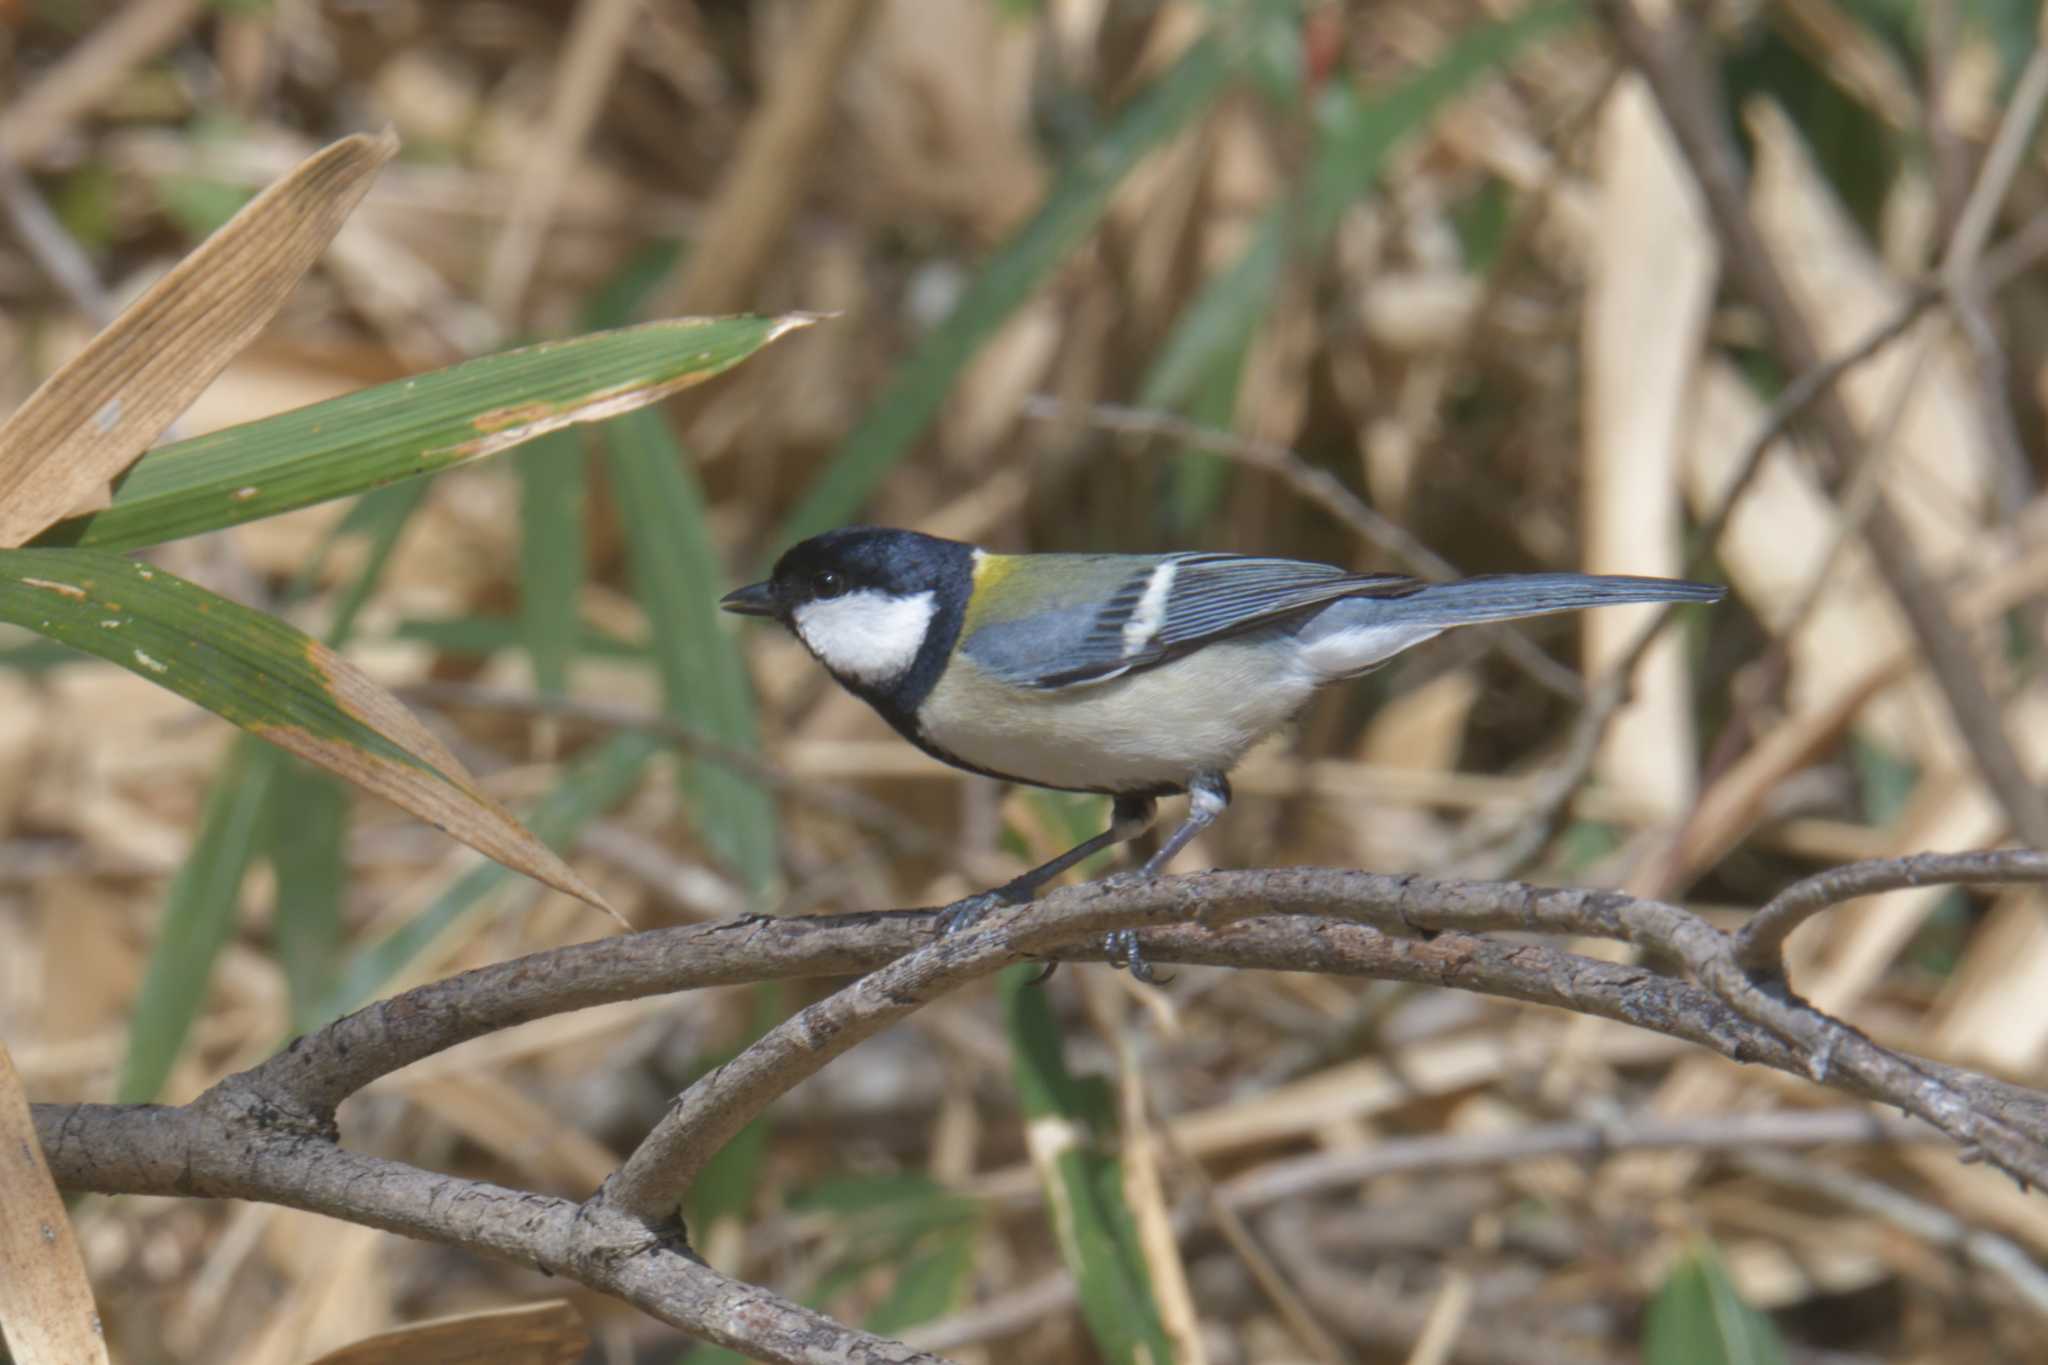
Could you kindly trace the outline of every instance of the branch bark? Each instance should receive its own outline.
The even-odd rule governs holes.
[[[963,984],[1029,958],[1101,962],[1104,930],[1143,928],[1148,958],[1160,962],[1319,972],[1450,987],[1617,1020],[1905,1110],[2025,1181],[2048,1183],[2048,1095],[1886,1049],[1792,996],[1774,971],[1752,977],[1738,958],[1739,941],[1678,906],[1613,892],[1299,868],[1144,879],[1128,876],[1061,890],[947,938],[933,938],[940,910],[733,921],[628,935],[551,950],[426,985],[343,1018],[182,1106],[36,1105],[36,1130],[59,1184],[72,1190],[261,1199],[537,1265],[633,1303],[667,1323],[766,1360],[801,1362],[933,1360],[708,1269],[689,1254],[673,1212],[708,1155],[776,1098],[866,1037]],[[546,1016],[614,1001],[774,977],[857,975],[856,981],[796,1015],[684,1094],[602,1192],[581,1203],[469,1181],[347,1151],[338,1141],[337,1106],[375,1079],[467,1040]],[[2043,871],[2041,854],[2013,852],[1923,859],[1910,874],[1917,879],[2034,880]],[[1608,937],[1649,950],[1649,962],[1682,962],[1693,982],[1643,964],[1606,962],[1499,933]],[[1878,890],[1909,875],[1890,862],[1838,869],[1822,892],[1793,889],[1780,900],[1813,906],[1837,889]]]

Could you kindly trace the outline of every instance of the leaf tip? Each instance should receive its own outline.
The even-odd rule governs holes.
[[[401,140],[394,124],[388,121],[375,134],[361,133],[353,135],[351,140],[359,139],[380,165],[394,156],[400,148]]]
[[[772,322],[762,345],[769,344],[794,331],[806,328],[822,321],[835,320],[843,316],[843,310],[827,311],[795,311],[778,315]]]
[[[623,932],[634,932],[634,926],[593,887],[563,862],[557,861],[554,867],[546,869],[546,876],[538,868],[533,872],[548,884],[598,910],[614,921]]]

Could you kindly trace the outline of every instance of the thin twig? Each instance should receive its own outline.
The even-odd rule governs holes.
[[[1271,1205],[1388,1175],[1486,1170],[1557,1155],[1595,1162],[1635,1151],[1689,1151],[1747,1153],[1766,1149],[1872,1145],[1889,1146],[1946,1141],[1927,1125],[1856,1107],[1669,1119],[1636,1116],[1605,1123],[1557,1123],[1509,1133],[1449,1134],[1412,1138],[1384,1138],[1356,1148],[1270,1162],[1204,1192],[1204,1215],[1219,1222]],[[930,1350],[949,1350],[1014,1334],[1045,1317],[1071,1308],[1077,1297],[1072,1275],[1062,1271],[904,1334],[907,1341]],[[1203,1220],[1195,1220],[1186,1231],[1197,1231]]]
[[[2030,1253],[2006,1237],[1988,1229],[1972,1226],[1944,1210],[1858,1174],[1779,1152],[1752,1151],[1736,1156],[1738,1164],[1807,1195],[1816,1193],[1875,1216],[1934,1247],[1956,1252],[1978,1269],[2000,1277],[2035,1314],[2048,1318],[2048,1275]]]
[[[1526,811],[1518,813],[1509,839],[1501,844],[1487,822],[1476,823],[1472,834],[1457,841],[1445,860],[1445,866],[1467,865],[1483,845],[1496,845],[1486,870],[1508,875],[1523,869],[1557,837],[1570,804],[1591,771],[1611,723],[1629,697],[1629,682],[1653,643],[1678,613],[1677,604],[1666,604],[1655,611],[1623,652],[1592,687],[1560,757],[1550,766]],[[1714,508],[1692,536],[1684,573],[1697,575],[1712,558],[1736,511],[1762,469],[1766,456],[1817,400],[1848,374],[1898,341],[1941,295],[1938,289],[1927,287],[1917,290],[1897,312],[1851,348],[1798,376],[1770,405],[1736,465],[1736,471]]]
[[[1243,1211],[1389,1175],[1420,1172],[1441,1173],[1491,1168],[1544,1157],[1571,1156],[1594,1162],[1631,1150],[1744,1151],[1760,1147],[1805,1147],[1839,1144],[1890,1145],[1944,1140],[1929,1126],[1916,1120],[1886,1117],[1861,1108],[1679,1118],[1633,1117],[1609,1123],[1554,1123],[1510,1132],[1381,1139],[1367,1146],[1270,1162],[1230,1181],[1218,1190],[1224,1205]]]
[[[1598,7],[1618,45],[1647,82],[1699,184],[1731,278],[1765,316],[1779,357],[1789,371],[1806,372],[1822,360],[1805,316],[1747,209],[1742,163],[1734,145],[1715,82],[1718,68],[1700,59],[1707,37],[1683,8],[1655,27],[1627,0],[1600,0]],[[2034,786],[2019,759],[1966,640],[1920,562],[1913,540],[1881,494],[1869,514],[1865,535],[1877,567],[1919,641],[1957,727],[1986,782],[2027,844],[2048,848],[2048,799]],[[1837,489],[1860,461],[1865,444],[1855,416],[1837,393],[1829,389],[1815,398],[1814,414],[1825,441],[1821,473]]]
[[[1410,1351],[1427,1327],[1430,1309],[1408,1286],[1384,1289],[1349,1268],[1330,1265],[1315,1244],[1308,1209],[1286,1207],[1261,1220],[1260,1232],[1288,1273],[1291,1283],[1323,1316],[1355,1340],[1384,1352],[1399,1354]],[[1619,1351],[1552,1335],[1536,1324],[1521,1319],[1511,1327],[1499,1324],[1460,1333],[1450,1358],[1461,1365],[1616,1365],[1624,1358]]]
[[[1820,912],[1851,899],[1902,889],[1934,885],[2034,883],[2048,880],[2048,854],[2031,850],[2000,850],[1983,852],[1933,853],[1855,863],[1818,873],[1788,886],[1747,920],[1734,939],[1736,961],[1748,971],[1782,972],[1782,948],[1792,932]]]
[[[1236,1206],[1231,1205],[1198,1159],[1177,1140],[1169,1124],[1158,1123],[1159,1138],[1173,1156],[1179,1177],[1196,1185],[1205,1214],[1232,1249],[1258,1288],[1312,1358],[1327,1365],[1342,1365],[1350,1357],[1319,1320],[1312,1307],[1291,1287]]]
[[[2007,521],[2013,519],[2027,500],[2030,480],[2029,460],[2014,417],[2008,391],[2009,365],[1988,316],[1987,292],[1978,272],[1997,213],[2007,196],[2048,98],[2048,48],[2035,48],[2021,74],[1991,146],[1950,236],[1938,276],[1955,323],[1971,350],[1976,372],[1979,411],[1997,460],[1996,496]]]

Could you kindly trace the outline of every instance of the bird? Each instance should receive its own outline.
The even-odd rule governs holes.
[[[784,625],[833,678],[922,751],[956,768],[1018,784],[1110,796],[1109,828],[1000,887],[954,904],[940,922],[947,933],[965,927],[994,907],[1031,901],[1046,883],[1095,854],[1136,838],[1155,822],[1159,798],[1187,794],[1188,812],[1140,869],[1152,877],[1230,805],[1229,772],[1258,741],[1288,723],[1321,688],[1351,679],[1454,627],[1628,603],[1717,602],[1726,588],[1685,580],[1572,573],[1495,574],[1439,582],[1296,559],[1215,552],[1003,554],[905,529],[855,525],[812,536],[782,553],[768,578],[724,595],[722,609]],[[1132,930],[1106,937],[1108,959],[1144,981],[1155,979]]]

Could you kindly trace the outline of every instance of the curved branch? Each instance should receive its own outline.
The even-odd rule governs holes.
[[[841,1324],[756,1286],[728,1278],[697,1260],[681,1243],[652,1236],[644,1223],[599,1207],[422,1170],[402,1163],[352,1152],[271,1122],[261,1109],[236,1111],[226,1106],[79,1105],[37,1107],[38,1135],[63,1186],[78,1190],[261,1200],[537,1266],[629,1302],[660,1320],[753,1357],[797,1365],[940,1365],[940,1358]]]
[[[2048,1095],[1889,1051],[1740,967],[1735,940],[1680,907],[1609,892],[1301,868],[1143,879],[1127,876],[1065,889],[937,941],[934,910],[747,920],[622,936],[543,952],[424,986],[341,1019],[182,1107],[36,1105],[37,1129],[59,1183],[70,1189],[251,1198],[290,1205],[438,1242],[530,1261],[632,1302],[665,1321],[769,1360],[838,1361],[928,1360],[700,1266],[675,1239],[671,1212],[706,1155],[782,1093],[864,1038],[963,983],[1029,957],[1100,961],[1104,929],[1142,927],[1153,961],[1331,973],[1449,987],[1614,1019],[1907,1110],[2026,1180],[2048,1179]],[[335,1144],[335,1106],[372,1080],[451,1046],[523,1022],[601,1003],[774,977],[867,974],[798,1014],[686,1093],[601,1194],[579,1205],[349,1153]],[[1639,964],[1606,962],[1487,931],[1619,938],[1686,964],[1699,985]],[[2034,874],[2033,855],[1921,859],[1910,875],[1980,877],[2001,866]],[[1866,891],[1908,875],[1903,864],[1843,868],[1832,886]],[[1796,904],[1824,893],[1796,887],[1780,900]]]
[[[1850,899],[1890,891],[1937,884],[1987,884],[2048,881],[2048,854],[2023,848],[1963,853],[1926,853],[1900,858],[1870,860],[1829,869],[1788,886],[1746,921],[1734,939],[1736,962],[1747,970],[1782,972],[1782,948],[1792,932],[1820,912]]]

